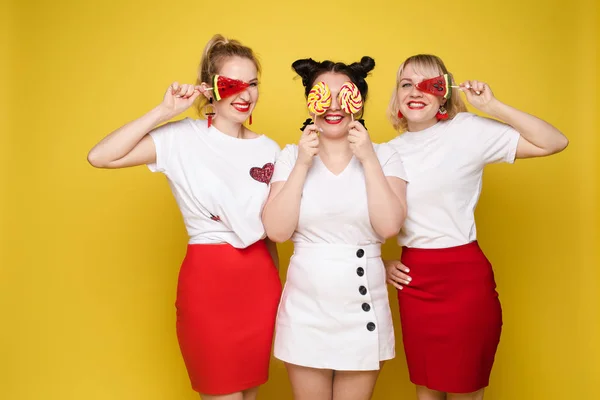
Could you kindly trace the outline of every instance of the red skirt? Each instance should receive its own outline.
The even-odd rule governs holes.
[[[188,245],[188,249],[179,274],[176,305],[177,309],[177,336],[193,389],[198,392],[209,395],[221,395],[237,392],[258,386],[267,381],[276,314],[281,293],[281,285],[278,273],[263,240],[245,249],[238,249],[226,244],[211,245],[203,244]]]
[[[475,241],[466,245],[441,249],[425,249],[403,248],[401,260],[410,270],[409,275],[413,278],[410,284],[398,291],[398,296],[404,345],[411,381],[415,384],[434,390],[450,393],[471,393],[487,386],[500,337],[502,324],[502,313],[491,265]]]

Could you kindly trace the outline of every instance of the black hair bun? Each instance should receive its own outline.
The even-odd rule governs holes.
[[[364,69],[367,74],[375,68],[375,60],[372,58],[368,56],[363,56],[360,62]]]
[[[367,98],[368,86],[365,79],[369,73],[375,66],[375,61],[370,56],[363,56],[360,62],[355,62],[349,65],[341,62],[335,62],[328,60],[318,62],[310,58],[296,60],[292,63],[292,67],[297,74],[302,78],[302,83],[305,89],[305,96],[308,96],[315,79],[321,74],[328,72],[346,74],[350,79],[358,88],[365,102]]]
[[[319,63],[310,58],[306,59],[301,59],[297,60],[292,63],[292,67],[294,70],[302,79],[303,86],[307,87],[311,83],[310,81],[319,67]]]
[[[375,63],[374,59],[368,56],[363,56],[360,62],[356,62],[349,65],[348,68],[352,70],[359,77],[363,79],[367,77],[368,73],[374,69]]]

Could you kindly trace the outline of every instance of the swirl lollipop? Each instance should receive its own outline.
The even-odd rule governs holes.
[[[307,98],[307,105],[309,112],[313,113],[316,121],[316,116],[324,114],[330,106],[332,99],[330,89],[324,82],[320,82],[313,86],[313,87],[310,91]]]
[[[338,95],[338,102],[342,110],[347,113],[351,115],[353,120],[353,116],[362,109],[363,105],[362,97],[360,92],[356,85],[350,81],[346,81],[342,86]]]

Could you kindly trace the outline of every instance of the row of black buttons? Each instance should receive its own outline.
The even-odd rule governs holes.
[[[371,322],[369,322],[366,326],[367,330],[370,331],[374,331],[376,327],[375,323]],[[365,286],[361,285],[359,288],[359,292],[362,296],[367,294],[367,289]],[[365,272],[363,268],[362,267],[358,267],[356,271],[356,272],[359,277],[363,276]],[[362,306],[363,311],[367,312],[370,311],[371,307],[368,303],[363,303]],[[363,257],[365,253],[363,249],[359,249],[358,251],[357,249],[356,255],[359,259]]]

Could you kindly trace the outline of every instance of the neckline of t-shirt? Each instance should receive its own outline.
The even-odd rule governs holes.
[[[437,131],[439,131],[446,122],[447,121],[439,121],[431,127],[418,131],[405,131],[401,136],[408,138],[423,139],[435,135]]]
[[[335,178],[338,178],[345,174],[353,167],[357,160],[356,156],[352,156],[348,163],[342,171],[336,175],[330,170],[322,159],[317,155],[315,158],[321,165],[329,174],[331,176]]]
[[[227,141],[234,143],[248,143],[259,142],[267,136],[260,134],[254,138],[239,138],[231,136],[219,130],[213,125],[210,127],[208,127],[207,121],[203,120],[191,119],[190,117],[190,121],[196,130],[200,131],[202,133],[207,133],[218,140]]]

